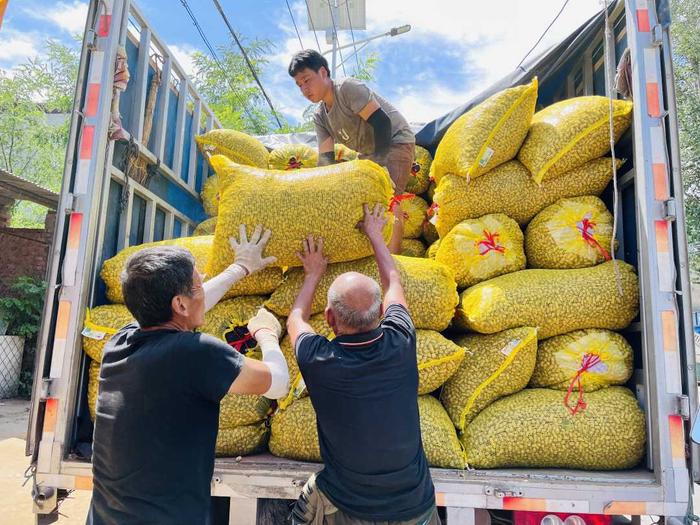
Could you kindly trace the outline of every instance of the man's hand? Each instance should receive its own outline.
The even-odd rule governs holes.
[[[323,276],[326,270],[328,262],[328,258],[323,255],[323,239],[319,237],[316,242],[313,236],[309,235],[303,242],[303,253],[296,252],[303,265],[306,277],[319,279]]]
[[[372,241],[379,241],[384,243],[383,232],[388,220],[385,215],[384,208],[380,203],[376,205],[373,211],[370,211],[368,204],[364,204],[364,220],[358,224],[359,229]]]
[[[280,337],[282,330],[280,323],[274,315],[264,308],[260,308],[254,317],[249,320],[247,326],[249,333],[255,338],[263,334],[257,332],[266,331],[273,335],[278,339]]]
[[[249,275],[277,261],[277,258],[273,256],[263,258],[262,254],[271,235],[271,230],[266,229],[263,234],[262,225],[257,225],[249,241],[247,238],[246,225],[240,225],[239,228],[240,241],[233,237],[229,239],[231,247],[235,253],[235,258],[234,263],[242,267]]]

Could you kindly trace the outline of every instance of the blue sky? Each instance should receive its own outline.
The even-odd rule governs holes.
[[[413,122],[426,122],[465,102],[473,95],[512,70],[545,29],[561,6],[563,0],[491,0],[487,2],[471,0],[366,0],[367,31],[355,31],[355,38],[359,40],[404,24],[412,24],[412,30],[408,34],[378,40],[368,46],[361,54],[376,52],[380,60],[372,87],[392,102]],[[234,28],[247,39],[258,38],[271,40],[275,46],[262,79],[275,105],[291,122],[299,119],[307,104],[285,72],[289,58],[300,46],[284,0],[220,0]],[[82,33],[87,3],[82,0],[49,1],[45,0],[10,0],[0,35],[0,69],[8,69],[40,53],[47,38],[69,41],[72,34]],[[191,68],[190,54],[204,47],[179,0],[139,0],[138,4],[156,31],[168,44],[185,69]],[[535,53],[540,51],[572,31],[602,7],[600,0],[571,0],[562,15]],[[227,43],[228,33],[210,0],[188,0],[209,38],[215,45]],[[307,30],[306,6],[302,0],[289,0],[305,47],[317,47],[313,32]],[[351,43],[350,31],[340,34],[341,45]],[[317,36],[324,51],[327,47],[323,32]],[[352,75],[353,62],[346,73]]]

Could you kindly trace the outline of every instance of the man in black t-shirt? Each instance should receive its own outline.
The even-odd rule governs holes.
[[[302,259],[305,271],[304,283],[287,321],[287,328],[296,352],[298,364],[316,413],[320,450],[325,468],[308,481],[292,513],[292,524],[332,525],[387,524],[435,525],[440,523],[435,505],[434,489],[422,445],[417,401],[418,381],[415,328],[408,311],[399,273],[382,236],[386,218],[379,204],[371,213],[365,205],[365,216],[361,226],[373,246],[384,293],[377,282],[362,274],[351,272],[339,276],[329,288],[325,317],[337,337],[331,341],[317,334],[308,322],[313,296],[327,266],[322,239],[305,238]]]
[[[263,258],[262,253],[271,234],[258,225],[249,242],[243,225],[240,230],[240,241],[231,240],[236,255],[235,262],[223,272],[205,283],[195,267],[192,255],[180,247],[161,247],[142,250],[129,259],[122,279],[125,304],[137,322],[123,328],[106,344],[101,365],[93,445],[93,492],[87,525],[179,524],[198,525],[208,523],[210,492],[221,399],[228,393],[263,395],[272,399],[286,396],[289,384],[287,365],[277,343],[282,328],[274,316],[262,308],[248,324],[248,329],[257,341],[263,354],[262,362],[247,358],[219,339],[192,331],[203,324],[205,312],[216,304],[237,281],[273,262],[275,257]]]

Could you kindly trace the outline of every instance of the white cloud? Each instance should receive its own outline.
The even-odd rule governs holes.
[[[25,12],[29,15],[37,19],[49,21],[70,34],[82,34],[84,30],[88,11],[88,3],[83,1],[75,0],[71,3],[59,2],[50,8],[26,8]]]
[[[43,38],[35,33],[23,32],[18,31],[7,28],[3,30],[3,44],[0,48],[0,67],[8,70],[30,58],[34,58],[39,55]]]
[[[392,101],[396,108],[413,123],[427,123],[465,103],[473,95],[477,94],[479,87],[471,92],[463,90],[451,90],[438,83],[422,84],[420,91],[412,91]]]
[[[188,44],[176,44],[168,46],[172,54],[188,76],[192,76],[194,73],[194,69],[193,56],[194,52],[199,51],[197,48]]]

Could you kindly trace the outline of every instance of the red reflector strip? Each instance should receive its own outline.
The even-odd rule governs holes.
[[[98,101],[99,103],[100,85],[98,84],[89,84],[87,90],[87,94],[84,115],[86,118],[93,117],[97,116]]]
[[[547,500],[543,499],[524,498],[514,497],[503,497],[503,510],[541,511],[547,511]]]
[[[58,399],[52,398],[48,398],[46,401],[45,408],[43,426],[43,432],[54,432],[56,426],[58,407]]]
[[[112,17],[110,13],[107,15],[101,15],[99,19],[98,26],[97,35],[100,37],[106,37],[109,35]]]
[[[62,273],[63,279],[64,286],[74,286],[77,266],[78,252],[83,222],[83,213],[71,213],[69,220],[68,236],[67,240],[66,253],[64,260]]]
[[[680,415],[669,415],[669,428],[671,451],[674,467],[678,468],[684,466],[686,457],[685,450],[685,442],[683,422]]]
[[[74,488],[77,490],[92,490],[93,486],[93,481],[91,477],[85,476],[76,476],[75,479]]]
[[[637,9],[636,13],[638,32],[650,32],[650,25],[649,14],[648,9]]]
[[[71,213],[69,221],[69,228],[67,244],[67,249],[72,249],[76,250],[79,246],[80,236],[82,228],[83,218],[83,213],[73,212],[75,213]]]
[[[662,326],[663,344],[665,352],[678,352],[678,347],[676,333],[676,317],[674,311],[662,311],[661,314]]]
[[[85,160],[91,159],[92,155],[92,147],[94,139],[95,130],[95,126],[89,125],[85,125],[83,128],[83,132],[81,141],[79,158]]]
[[[648,111],[649,116],[657,118],[661,116],[660,106],[659,91],[659,87],[657,82],[646,82],[646,91]]]
[[[654,163],[652,166],[653,177],[654,183],[655,199],[659,201],[665,201],[670,198],[666,165],[665,163]]]

